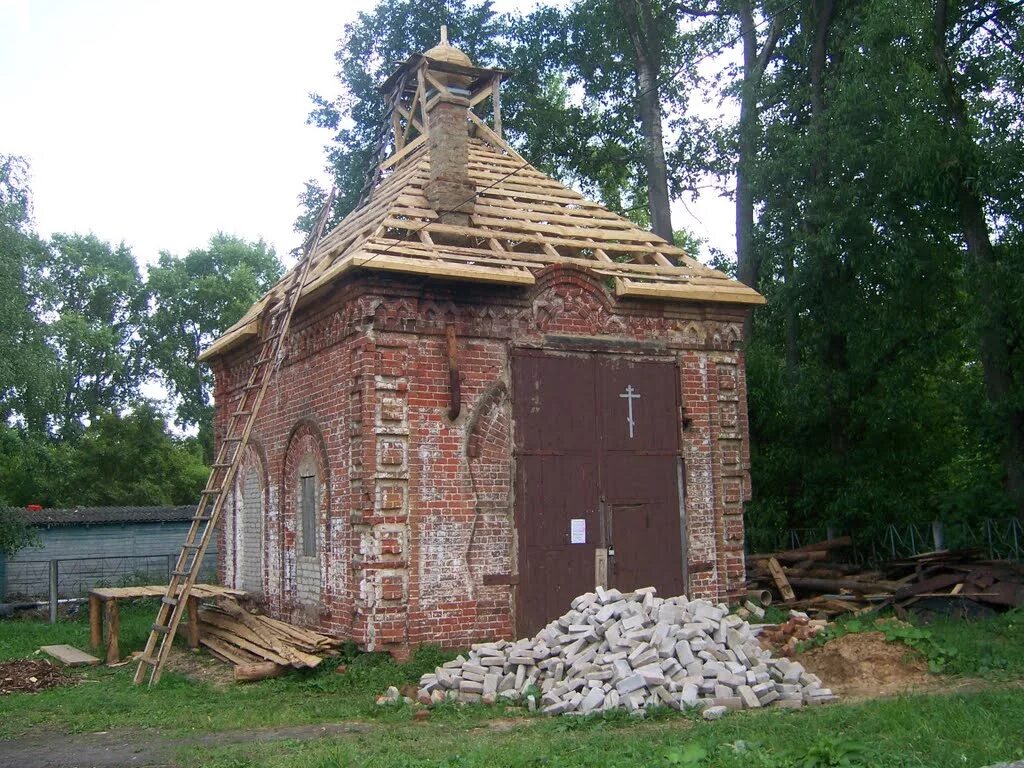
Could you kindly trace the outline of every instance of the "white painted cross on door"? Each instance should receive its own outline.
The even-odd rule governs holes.
[[[627,419],[629,430],[629,437],[634,439],[634,434],[635,422],[633,412],[633,401],[642,397],[635,391],[631,384],[627,386],[625,393],[620,394],[619,397],[627,399],[628,408]]]

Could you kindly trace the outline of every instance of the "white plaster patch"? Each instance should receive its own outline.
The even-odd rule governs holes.
[[[432,517],[423,521],[420,527],[418,568],[419,582],[419,600],[421,607],[428,607],[451,600],[452,595],[458,594],[461,589],[465,589],[465,595],[472,599],[474,591],[471,577],[465,558],[469,535],[469,524]]]

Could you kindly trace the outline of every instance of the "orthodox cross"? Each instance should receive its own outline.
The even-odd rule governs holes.
[[[633,412],[633,401],[642,397],[635,391],[631,384],[627,386],[625,393],[618,396],[627,400],[628,408],[627,421],[629,428],[629,437],[634,439],[634,432],[635,422]]]

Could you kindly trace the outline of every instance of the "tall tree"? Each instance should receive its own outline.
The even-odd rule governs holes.
[[[735,173],[735,218],[737,279],[754,289],[758,287],[760,263],[754,248],[754,236],[755,204],[753,174],[760,143],[760,114],[761,82],[774,54],[784,23],[780,14],[773,18],[763,39],[759,38],[754,2],[750,0],[737,0],[735,12],[739,22],[743,61],[741,80],[739,86],[739,114],[736,128],[737,138]],[[751,325],[749,319],[744,326],[744,337],[749,340]]]
[[[1024,4],[995,2],[959,3],[952,0],[935,0],[931,29],[932,66],[940,98],[938,105],[946,141],[936,171],[946,184],[957,214],[960,235],[973,267],[973,293],[978,313],[978,345],[988,399],[1003,426],[1001,440],[1005,484],[1020,516],[1024,518],[1024,374],[1019,364],[1023,329],[1009,302],[1020,297],[1020,241],[1007,249],[1015,267],[1003,269],[992,229],[1000,224],[992,204],[1000,197],[1020,196],[993,183],[999,175],[1021,178],[1020,144],[1007,146],[1006,139],[1021,141],[1021,113],[1007,115],[1006,106],[1020,108],[1024,78],[1022,26]],[[996,153],[1016,167],[996,172]],[[1006,229],[1020,231],[1020,218]]]
[[[73,437],[81,433],[85,422],[95,418],[102,412],[122,407],[135,398],[148,369],[141,347],[139,331],[145,310],[146,298],[143,283],[131,251],[124,244],[114,247],[92,235],[58,235],[37,256],[29,281],[37,315],[45,325],[45,339],[55,358],[56,374],[53,381],[52,429],[64,437]]]
[[[205,441],[210,438],[212,374],[197,362],[198,354],[215,338],[241,317],[253,303],[281,277],[283,269],[272,248],[262,241],[250,242],[220,233],[211,238],[207,248],[191,250],[183,259],[162,251],[156,265],[150,269],[147,284],[152,306],[144,331],[146,350],[156,372],[177,400],[176,423],[180,426],[199,426]]]
[[[43,342],[43,329],[33,313],[28,280],[33,264],[40,258],[45,246],[32,230],[30,214],[31,209],[27,162],[19,157],[0,155],[0,424],[16,421],[44,430],[46,409],[43,405],[52,359]]]
[[[677,4],[655,0],[616,0],[616,5],[632,43],[637,92],[635,97],[644,141],[644,163],[646,174],[648,203],[651,215],[651,230],[671,243],[673,239],[662,116],[661,83],[664,59],[671,40],[678,36]]]

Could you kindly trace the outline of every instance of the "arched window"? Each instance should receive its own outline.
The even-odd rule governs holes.
[[[308,454],[300,461],[297,488],[299,495],[297,502],[299,513],[299,522],[297,534],[301,544],[300,552],[303,557],[313,557],[317,556],[318,535],[317,514],[320,492],[317,474],[317,466],[313,455]]]
[[[239,588],[255,595],[261,595],[263,591],[264,516],[263,501],[263,486],[258,466],[249,466],[244,472],[242,482],[242,498],[240,528],[240,546],[241,550]]]

